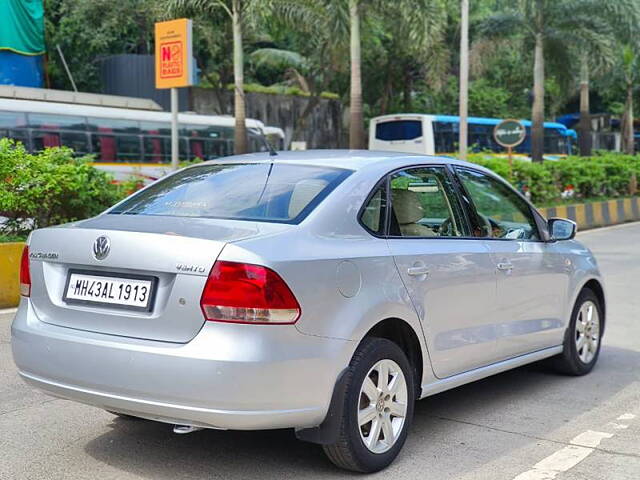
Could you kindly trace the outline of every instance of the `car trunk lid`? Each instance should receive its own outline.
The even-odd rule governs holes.
[[[283,227],[278,225],[219,220],[140,216],[104,215],[98,218],[65,226],[34,231],[30,240],[30,256],[32,283],[31,302],[38,317],[44,322],[70,328],[114,335],[180,343],[186,343],[197,334],[205,321],[198,302],[210,270],[226,243],[262,235]],[[101,278],[150,280],[155,286],[149,310],[137,309],[111,304],[77,303],[65,298],[70,274],[75,273]],[[110,251],[103,260],[98,260],[93,248],[99,237],[107,237]]]

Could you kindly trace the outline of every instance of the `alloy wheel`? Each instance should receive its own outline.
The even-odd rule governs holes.
[[[582,363],[587,364],[591,362],[596,355],[600,338],[600,324],[598,310],[596,306],[591,300],[584,302],[579,311],[576,321],[575,337],[576,351]]]
[[[384,359],[377,362],[369,371],[365,377],[360,392],[358,410],[358,422],[361,439],[368,450],[378,454],[388,451],[395,443],[402,432],[407,413],[408,397],[406,380],[400,366],[392,360]]]

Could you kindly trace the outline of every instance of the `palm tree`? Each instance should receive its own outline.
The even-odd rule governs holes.
[[[590,105],[590,79],[593,74],[602,74],[610,71],[615,64],[616,38],[622,31],[624,36],[632,36],[630,32],[638,32],[640,24],[640,14],[636,0],[611,0],[600,2],[596,5],[589,5],[592,9],[589,15],[585,17],[586,24],[584,29],[578,31],[569,38],[573,43],[573,52],[579,60],[579,90],[580,98],[579,151],[581,156],[590,156],[592,147]]]
[[[294,30],[305,32],[307,41],[313,50],[307,57],[311,62],[319,66],[323,74],[319,75],[326,82],[329,77],[325,72],[342,69],[341,60],[348,55],[350,78],[350,102],[349,147],[355,149],[364,148],[366,144],[363,115],[363,97],[361,55],[362,25],[371,20],[383,21],[387,18],[393,18],[393,22],[387,22],[384,27],[389,30],[391,39],[385,71],[388,81],[381,100],[386,106],[393,79],[393,73],[399,72],[404,81],[405,108],[410,107],[411,87],[417,64],[427,63],[435,57],[433,47],[441,37],[438,29],[444,22],[444,0],[397,0],[393,2],[386,0],[294,0],[278,2],[271,0],[273,6],[272,15]],[[440,51],[435,58],[441,59]]]
[[[248,149],[246,122],[246,110],[244,88],[243,27],[256,16],[261,6],[259,0],[165,0],[168,14],[174,16],[180,15],[200,17],[214,17],[223,12],[232,24],[233,50],[234,94],[234,115],[235,119],[234,140],[234,153],[239,154],[246,153]]]
[[[625,105],[622,124],[622,150],[627,154],[632,155],[635,153],[634,122],[633,93],[635,83],[637,75],[638,63],[638,55],[635,48],[627,44],[623,45],[620,66],[624,76],[626,95]]]
[[[480,28],[481,34],[486,38],[516,37],[521,40],[525,48],[533,48],[534,56],[533,76],[532,135],[532,159],[539,162],[543,160],[544,126],[545,65],[546,61],[545,50],[549,49],[558,52],[569,52],[577,37],[585,48],[590,49],[603,39],[598,31],[594,29],[594,20],[606,13],[609,19],[623,20],[626,14],[630,13],[637,15],[636,0],[517,0],[503,11],[492,15],[483,22]],[[582,78],[589,84],[586,76]],[[580,69],[584,73],[588,69]]]
[[[459,99],[459,122],[460,126],[459,133],[459,157],[464,160],[467,160],[468,133],[468,99],[469,77],[469,42],[468,38],[469,32],[469,0],[461,0],[461,29],[460,52],[460,76]]]
[[[361,58],[360,17],[359,4],[359,0],[349,0],[350,47],[350,112],[349,135],[349,149],[361,149],[365,148],[363,108],[362,87]]]

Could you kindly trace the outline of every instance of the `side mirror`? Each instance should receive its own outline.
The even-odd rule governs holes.
[[[557,241],[570,240],[574,238],[577,231],[577,227],[576,223],[572,221],[567,219],[557,218],[552,218],[548,220],[548,228],[551,241]]]

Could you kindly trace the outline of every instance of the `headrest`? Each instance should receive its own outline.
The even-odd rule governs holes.
[[[303,180],[297,183],[294,188],[290,198],[288,212],[289,218],[296,218],[304,208],[325,188],[328,183],[327,181],[319,179],[310,179],[308,180]]]
[[[409,190],[399,189],[392,189],[392,197],[393,207],[397,220],[400,225],[414,223],[420,220],[424,217],[424,212],[418,193]]]

